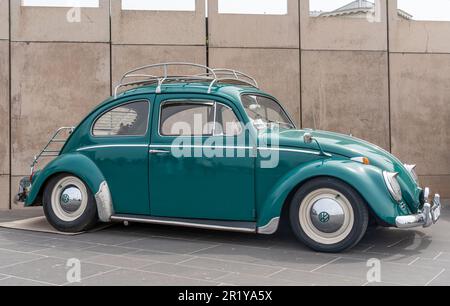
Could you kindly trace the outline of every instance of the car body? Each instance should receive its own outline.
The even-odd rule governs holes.
[[[92,110],[76,128],[70,129],[70,135],[55,158],[41,170],[33,172],[31,178],[22,179],[18,200],[25,202],[25,206],[45,205],[47,217],[52,225],[63,231],[81,231],[94,224],[97,219],[103,222],[120,221],[165,224],[265,234],[275,234],[285,211],[298,238],[315,250],[329,252],[343,251],[359,242],[365,232],[369,218],[382,225],[403,228],[433,225],[440,217],[440,203],[438,194],[430,203],[428,188],[421,188],[412,166],[406,165],[382,148],[348,135],[307,129],[297,129],[277,100],[261,90],[254,83],[234,81],[227,71],[226,76],[209,75],[203,79],[164,76],[167,81],[126,83],[134,88],[109,98]],[[214,129],[218,126],[218,111],[223,124],[227,116],[233,123],[234,133],[224,129],[218,134],[204,128],[184,134],[170,133],[183,116],[190,120],[190,116],[196,112],[214,116]],[[82,202],[85,209],[93,206],[89,219],[79,223],[76,218],[84,218],[85,210],[75,218],[64,218],[80,207]],[[194,152],[205,148],[245,152],[226,156]],[[266,113],[275,112],[282,122],[271,122],[260,113],[265,106]],[[173,148],[185,149],[185,156],[174,156]],[[277,157],[274,165],[262,166],[272,157],[268,152]],[[334,235],[333,231],[343,231],[344,223],[349,224],[345,233]],[[302,222],[309,224],[308,228],[303,228]],[[171,64],[160,64],[165,68]]]

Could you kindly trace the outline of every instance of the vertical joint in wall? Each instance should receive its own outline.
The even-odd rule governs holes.
[[[8,176],[9,180],[9,187],[8,208],[12,210],[12,205],[11,200],[13,195],[12,194],[12,139],[12,76],[12,47],[11,43],[12,39],[11,34],[12,34],[11,23],[12,25],[11,14],[11,1],[9,0],[8,9],[8,24],[9,28],[8,47],[9,48],[8,55],[9,56],[8,61],[8,70],[9,86],[8,90],[9,110],[8,122],[9,130],[9,172]]]

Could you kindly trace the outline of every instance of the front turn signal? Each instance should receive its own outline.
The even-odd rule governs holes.
[[[365,157],[354,157],[356,158],[351,158],[352,161],[358,162],[365,165],[370,165],[370,161],[369,158]]]

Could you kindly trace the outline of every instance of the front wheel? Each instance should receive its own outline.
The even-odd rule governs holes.
[[[290,222],[294,233],[299,240],[315,251],[334,253],[341,252],[351,248],[358,244],[366,232],[368,224],[369,218],[368,210],[365,202],[357,192],[350,186],[339,180],[331,178],[317,178],[308,182],[297,191],[292,200],[290,207]]]
[[[43,202],[44,212],[49,223],[56,229],[63,232],[79,232],[91,229],[98,222],[97,209],[95,199],[92,193],[85,183],[78,178],[68,174],[62,174],[54,177],[48,182],[44,191]]]

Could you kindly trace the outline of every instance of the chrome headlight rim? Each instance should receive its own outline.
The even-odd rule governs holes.
[[[399,183],[397,179],[399,173],[393,172],[383,171],[383,175],[385,183],[391,195],[397,202],[401,202],[403,198],[401,188]]]
[[[415,170],[417,166],[416,165],[412,165],[406,164],[404,165],[410,175],[417,184],[419,184],[419,178]]]

